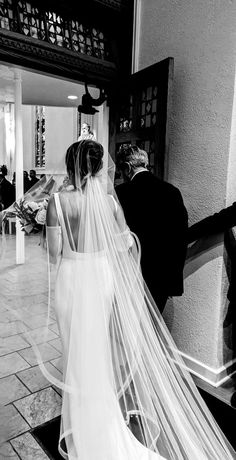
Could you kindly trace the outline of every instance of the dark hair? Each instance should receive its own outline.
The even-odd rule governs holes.
[[[81,181],[89,173],[94,177],[102,167],[102,158],[104,153],[103,146],[99,143],[95,141],[91,140],[82,140],[72,144],[67,150],[65,160],[68,173],[72,179],[72,182],[77,172],[80,176]],[[75,167],[79,169],[75,172]]]
[[[7,167],[6,165],[2,165],[0,168],[0,173],[4,176],[6,176],[8,172]]]

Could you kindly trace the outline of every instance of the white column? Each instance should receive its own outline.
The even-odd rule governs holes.
[[[109,136],[109,109],[105,101],[99,108],[98,118],[97,129],[97,141],[102,144],[104,148],[104,152],[108,152]]]
[[[22,93],[21,74],[20,70],[16,69],[14,78],[15,100],[15,153],[16,175],[16,200],[22,197],[24,192],[23,189],[23,144],[22,121]],[[25,248],[24,233],[21,229],[20,224],[18,219],[16,219],[16,264],[23,264],[25,261]]]
[[[138,71],[139,69],[139,60],[140,40],[140,32],[141,12],[141,0],[134,0],[134,4],[133,25],[133,34],[132,55],[132,65],[131,72],[134,73]]]

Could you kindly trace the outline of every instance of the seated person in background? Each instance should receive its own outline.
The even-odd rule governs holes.
[[[28,174],[28,173],[29,172],[25,171],[22,173],[24,174],[23,179],[23,183],[24,193],[25,193],[30,189],[32,185],[31,186],[30,180]]]
[[[39,180],[36,176],[36,171],[32,169],[31,169],[29,173],[30,179],[29,178],[30,182],[30,188],[38,182]]]
[[[6,179],[7,172],[7,168],[5,165],[1,165],[3,166],[0,166],[0,210],[7,209],[15,200],[15,189],[13,185]]]

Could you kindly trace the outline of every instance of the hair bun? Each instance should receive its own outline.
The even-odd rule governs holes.
[[[79,141],[71,145],[68,149],[66,155],[66,164],[68,173],[75,177],[77,174],[80,176],[81,182],[89,174],[94,176],[98,173],[102,166],[102,158],[104,153],[103,146],[96,141],[87,139]]]

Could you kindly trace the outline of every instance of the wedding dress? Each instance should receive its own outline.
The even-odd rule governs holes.
[[[139,247],[136,239],[130,232],[125,222],[124,215],[114,195],[108,194],[101,176],[88,176],[84,189],[54,195],[55,205],[58,218],[58,227],[47,227],[49,247],[56,243],[56,252],[59,259],[55,289],[55,309],[62,341],[63,359],[63,383],[50,379],[63,389],[63,397],[59,451],[64,459],[93,460],[223,460],[235,458],[233,450],[226,440],[201,398],[177,351],[168,331],[143,280],[139,265]],[[131,420],[135,421],[138,428],[138,436],[133,435]]]
[[[231,460],[236,458],[235,452],[221,431],[202,399],[148,290],[140,269],[140,248],[138,240],[130,231],[126,224],[123,212],[118,202],[110,175],[112,169],[108,168],[92,175],[87,164],[88,173],[82,182],[78,172],[76,187],[54,194],[51,202],[55,208],[56,226],[47,226],[47,242],[51,261],[49,283],[50,288],[48,314],[49,318],[53,302],[62,343],[63,375],[61,380],[52,375],[41,359],[40,350],[30,332],[25,332],[35,351],[41,370],[51,383],[62,389],[61,427],[59,445],[59,451],[64,459],[73,460]]]
[[[60,452],[63,457],[71,459],[122,460],[158,460],[164,458],[147,449],[138,441],[127,427],[117,398],[114,390],[113,373],[111,363],[109,339],[109,323],[113,306],[114,294],[113,281],[108,259],[104,250],[92,253],[86,253],[76,252],[71,249],[65,224],[59,196],[55,193],[55,202],[62,233],[63,247],[63,254],[57,277],[55,295],[56,312],[63,346],[64,368],[64,378],[67,384],[76,390],[70,394],[65,394],[63,398],[61,440],[65,437],[68,455],[63,450],[60,443]]]

